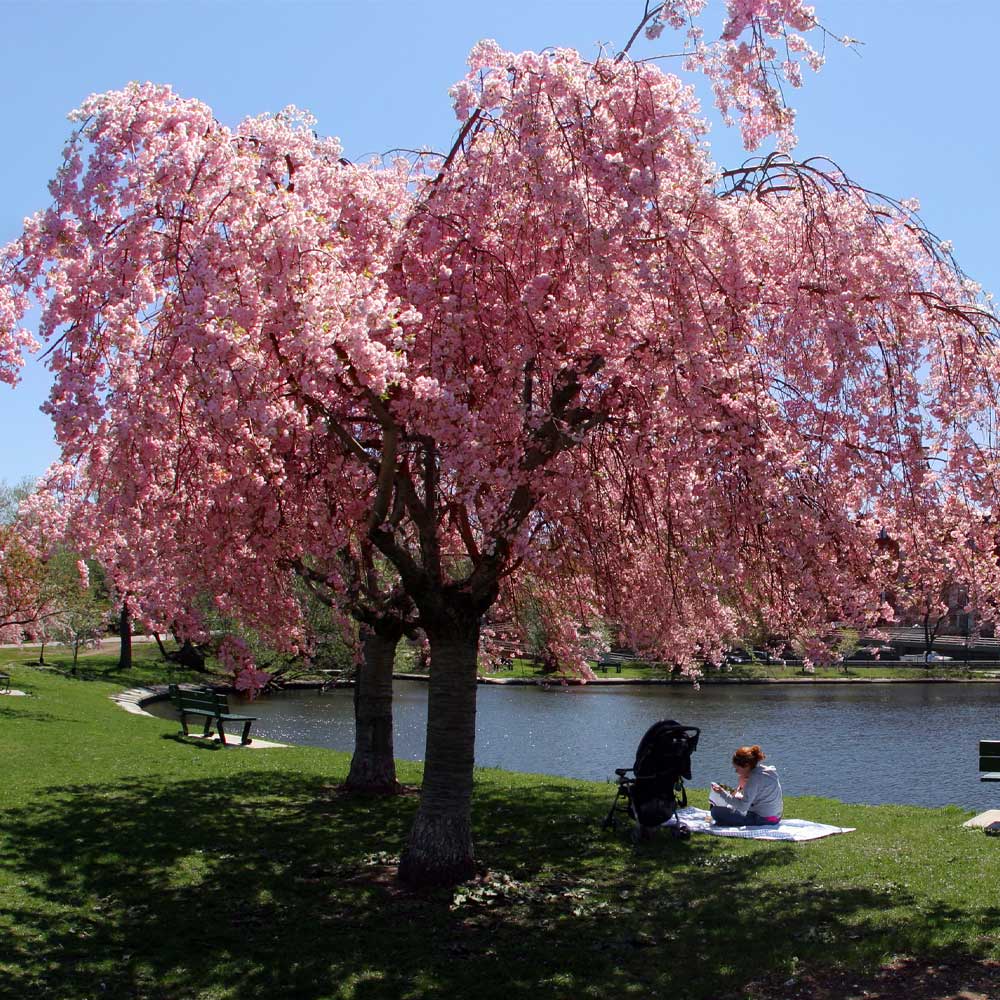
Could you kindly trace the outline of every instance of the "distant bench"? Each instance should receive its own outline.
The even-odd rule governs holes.
[[[985,773],[981,773],[981,781],[989,781],[1000,782],[1000,740],[982,740],[979,744],[979,770]]]
[[[600,655],[596,663],[596,669],[607,674],[609,666],[614,667],[616,673],[621,673],[623,663],[636,661],[636,654],[629,652],[614,652],[606,651]]]
[[[249,734],[252,723],[257,718],[230,712],[226,695],[209,688],[183,688],[177,685],[170,685],[169,689],[170,697],[180,715],[181,724],[185,736],[190,735],[188,728],[188,717],[193,716],[205,718],[203,736],[207,737],[212,733],[213,724],[217,729],[221,743],[227,746],[224,726],[226,722],[243,723],[241,744],[246,745],[252,743]]]
[[[0,691],[5,692],[9,692],[11,689],[11,674],[4,672],[0,672]]]

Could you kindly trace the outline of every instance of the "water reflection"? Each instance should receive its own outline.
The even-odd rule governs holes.
[[[600,780],[608,778],[616,767],[630,765],[639,739],[652,722],[667,717],[702,728],[702,741],[693,763],[693,786],[705,788],[710,780],[731,780],[730,752],[741,744],[759,743],[778,768],[787,795],[821,795],[858,803],[906,803],[931,806],[954,804],[977,810],[1000,807],[1000,786],[979,782],[977,744],[980,738],[1000,738],[1000,685],[897,684],[893,685],[775,685],[646,687],[593,686],[543,689],[534,687],[480,686],[478,696],[476,763],[482,766]],[[318,695],[315,691],[292,692],[257,702],[254,735],[279,741],[349,750],[353,747],[353,702],[350,688]],[[426,685],[398,680],[394,703],[396,756],[416,760],[423,758],[426,715]]]

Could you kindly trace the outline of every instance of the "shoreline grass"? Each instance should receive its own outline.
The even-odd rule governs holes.
[[[816,667],[814,671],[806,673],[799,665],[765,664],[761,662],[731,665],[721,669],[706,669],[700,682],[704,684],[752,681],[800,681],[806,683],[813,680],[868,681],[875,680],[939,681],[946,680],[1000,680],[1000,662],[953,661],[902,666],[897,662],[887,661],[883,663],[862,664],[852,663]],[[674,674],[669,667],[626,661],[619,670],[613,667],[596,673],[597,681],[621,679],[690,684],[690,679]],[[551,680],[556,683],[564,679],[575,680],[575,674],[546,674],[538,666],[527,660],[515,660],[511,666],[484,674],[487,679],[502,679]]]
[[[87,680],[3,658],[25,698],[0,698],[0,997],[8,999],[252,1000],[279,997],[355,1000],[476,996],[481,1000],[664,995],[691,1000],[740,1000],[754,995],[747,984],[769,977],[799,977],[813,969],[872,969],[904,954],[932,961],[963,955],[1000,959],[1000,843],[960,824],[972,814],[956,807],[859,806],[808,796],[788,800],[792,814],[859,829],[855,833],[801,845],[727,840],[700,835],[682,843],[664,835],[639,846],[599,828],[614,791],[608,784],[477,769],[473,832],[486,875],[455,890],[409,893],[392,880],[393,867],[416,806],[415,794],[383,799],[343,795],[348,755],[307,747],[251,751],[214,749],[177,739],[175,723],[127,714],[109,700],[120,688],[167,678],[163,666],[144,654],[132,671],[116,671],[112,655],[89,659]],[[419,783],[420,765],[400,761],[401,781]],[[705,805],[705,790],[692,791],[693,804]]]

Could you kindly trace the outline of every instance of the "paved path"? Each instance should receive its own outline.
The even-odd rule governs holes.
[[[23,649],[27,651],[40,649],[41,644],[34,642],[27,642],[25,643],[16,643],[0,644],[0,649]],[[101,639],[99,644],[100,648],[116,647],[120,645],[120,639],[117,635]],[[132,640],[133,644],[142,643],[151,643],[155,641],[152,636],[140,635],[133,635]],[[51,641],[45,644],[47,648],[59,647],[61,644]]]

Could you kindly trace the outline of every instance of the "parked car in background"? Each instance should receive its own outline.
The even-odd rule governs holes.
[[[784,665],[787,660],[766,650],[756,648],[734,647],[725,654],[723,662],[730,664],[741,664],[758,663]]]
[[[771,651],[760,649],[753,649],[751,652],[754,659],[760,662],[768,664],[785,665],[786,659]]]
[[[846,657],[846,661],[867,661],[871,660],[886,661],[897,661],[901,659],[899,652],[891,646],[876,644],[865,644]]]

